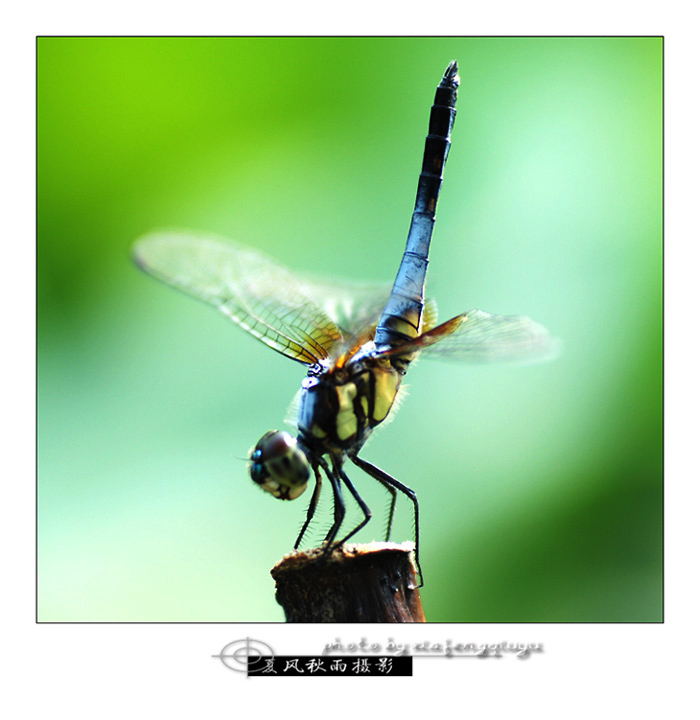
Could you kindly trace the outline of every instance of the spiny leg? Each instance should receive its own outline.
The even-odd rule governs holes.
[[[391,498],[389,511],[387,525],[387,530],[386,534],[385,541],[389,541],[393,524],[397,495],[397,491],[393,486],[386,484],[383,485],[391,495]]]
[[[415,542],[415,553],[416,565],[419,577],[419,587],[423,586],[423,577],[419,559],[419,509],[417,497],[415,492],[379,468],[368,462],[356,456],[350,455],[351,461],[386,487],[390,486],[400,491],[410,499],[414,506]]]
[[[350,455],[350,459],[362,469],[370,474],[390,493],[391,497],[388,519],[387,526],[387,530],[385,540],[389,541],[393,524],[397,495],[396,487],[377,475],[372,475],[363,465],[366,461],[360,459],[356,456]],[[370,464],[366,463],[372,467]]]
[[[385,539],[385,541],[389,541],[393,524],[393,522],[397,497],[397,491],[395,486],[387,482],[383,479],[381,477],[373,476],[391,495],[387,524],[387,529]],[[355,462],[359,459],[355,456],[349,455],[350,459],[356,464],[364,470],[362,463],[365,461]],[[362,507],[361,501],[356,497],[358,504]],[[355,487],[350,487],[352,493]],[[347,479],[346,484],[350,481]]]
[[[342,469],[340,462],[333,458],[333,463],[334,471],[342,480],[360,507],[364,515],[364,519],[349,533],[337,544],[341,545],[358,532],[368,523],[372,515],[367,505],[361,497],[348,477]]]
[[[395,487],[379,477],[373,476],[391,495],[387,524],[387,529],[385,539],[385,541],[389,541],[390,539],[394,519],[397,496],[397,491]],[[359,467],[363,468],[360,463],[356,463]],[[355,462],[356,458],[350,458]]]
[[[317,508],[322,485],[322,478],[317,464],[313,464],[313,468],[316,479],[316,483],[307,511],[307,516],[305,521],[294,545],[295,551],[299,547],[313,517]]]
[[[345,515],[345,504],[343,499],[339,480],[334,471],[332,471],[325,459],[320,458],[319,462],[330,482],[333,490],[334,500],[334,522],[326,536],[324,541],[326,545],[325,551],[328,552],[339,530]]]

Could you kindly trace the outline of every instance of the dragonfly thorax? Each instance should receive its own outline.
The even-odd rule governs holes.
[[[389,359],[374,354],[374,343],[367,343],[346,363],[328,368],[325,372],[310,374],[303,382],[297,423],[301,442],[316,452],[340,454],[352,450],[358,451],[367,439],[373,428],[385,419],[394,401],[403,375]]]

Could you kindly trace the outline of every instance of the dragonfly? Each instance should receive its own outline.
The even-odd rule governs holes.
[[[342,545],[367,525],[373,515],[344,469],[348,460],[382,485],[391,496],[385,538],[390,539],[398,492],[413,503],[414,557],[421,587],[423,580],[419,557],[419,504],[415,491],[358,455],[373,431],[389,417],[410,364],[420,355],[475,361],[537,360],[551,353],[552,339],[545,327],[524,316],[498,316],[474,308],[438,324],[436,302],[425,297],[424,288],[437,202],[454,126],[459,79],[457,62],[451,62],[440,81],[432,104],[417,193],[405,249],[392,287],[342,283],[293,272],[256,250],[223,238],[202,233],[177,230],[153,231],[136,242],[133,257],[138,266],[154,277],[216,307],[224,315],[267,346],[308,368],[299,393],[295,435],[275,429],[265,433],[249,454],[249,471],[252,481],[279,500],[296,500],[312,481],[314,487],[303,523],[293,547],[298,550],[317,510],[324,477],[329,481],[333,495],[333,522],[324,539],[324,550]],[[362,520],[337,541],[346,513],[345,488],[362,511]]]

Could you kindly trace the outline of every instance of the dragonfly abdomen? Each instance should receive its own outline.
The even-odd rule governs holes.
[[[442,180],[442,175],[449,151],[451,134],[456,112],[456,103],[459,80],[457,73],[457,65],[454,61],[448,67],[437,89],[430,116],[428,134],[426,138],[422,165],[411,223],[405,250],[390,297],[379,321],[375,336],[375,343],[379,349],[395,347],[415,338],[420,334],[424,301],[424,287],[437,202]]]

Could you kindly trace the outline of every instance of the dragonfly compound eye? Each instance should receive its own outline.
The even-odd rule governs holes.
[[[264,435],[251,453],[249,471],[254,482],[277,498],[288,500],[294,499],[301,495],[306,488],[310,473],[309,464],[305,454],[298,444],[296,439],[286,432],[270,431]]]

